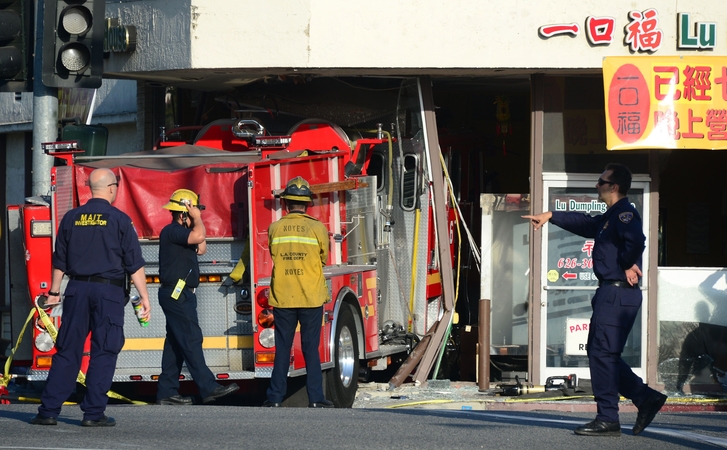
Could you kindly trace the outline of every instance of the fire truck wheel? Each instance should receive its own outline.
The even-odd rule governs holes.
[[[349,308],[345,307],[340,312],[336,328],[334,357],[335,367],[327,372],[326,377],[327,394],[330,400],[339,408],[348,408],[352,406],[355,399],[358,382],[359,363],[358,346],[355,323],[353,314]]]

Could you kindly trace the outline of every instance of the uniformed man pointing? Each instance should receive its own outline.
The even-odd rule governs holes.
[[[643,233],[641,217],[626,196],[631,185],[632,175],[626,166],[619,164],[608,164],[596,185],[599,198],[609,207],[604,214],[595,216],[573,212],[549,212],[521,217],[531,220],[536,231],[549,221],[562,228],[584,237],[596,239],[593,250],[593,270],[599,281],[599,286],[592,300],[593,313],[590,322],[587,349],[592,387],[597,405],[596,419],[575,429],[575,434],[595,436],[617,436],[621,434],[618,410],[619,393],[633,402],[638,407],[638,415],[632,433],[638,434],[649,425],[668,397],[645,385],[621,357],[627,338],[632,328],[642,302],[642,295],[638,283],[641,276],[642,254],[645,248],[645,237]]]

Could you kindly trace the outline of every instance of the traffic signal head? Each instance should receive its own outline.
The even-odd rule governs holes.
[[[44,85],[51,87],[66,87],[97,88],[101,86],[103,67],[103,43],[105,0],[51,0],[45,2],[42,77]]]
[[[28,90],[27,82],[31,79],[32,69],[31,46],[32,40],[32,0],[0,0],[0,92],[19,92]]]

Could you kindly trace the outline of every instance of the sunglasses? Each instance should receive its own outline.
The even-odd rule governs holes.
[[[114,183],[108,184],[107,187],[114,186],[116,186],[118,188],[120,180],[120,176],[118,175],[116,175],[116,182]]]
[[[607,184],[612,185],[616,183],[614,182],[608,181],[601,178],[599,178],[598,181],[598,185],[601,186],[605,184]]]

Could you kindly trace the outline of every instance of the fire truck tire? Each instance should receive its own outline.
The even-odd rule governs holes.
[[[335,367],[326,372],[326,384],[328,397],[338,408],[350,408],[354,402],[358,385],[359,359],[358,338],[357,340],[355,321],[352,311],[347,306],[341,310],[336,327],[334,357]]]

